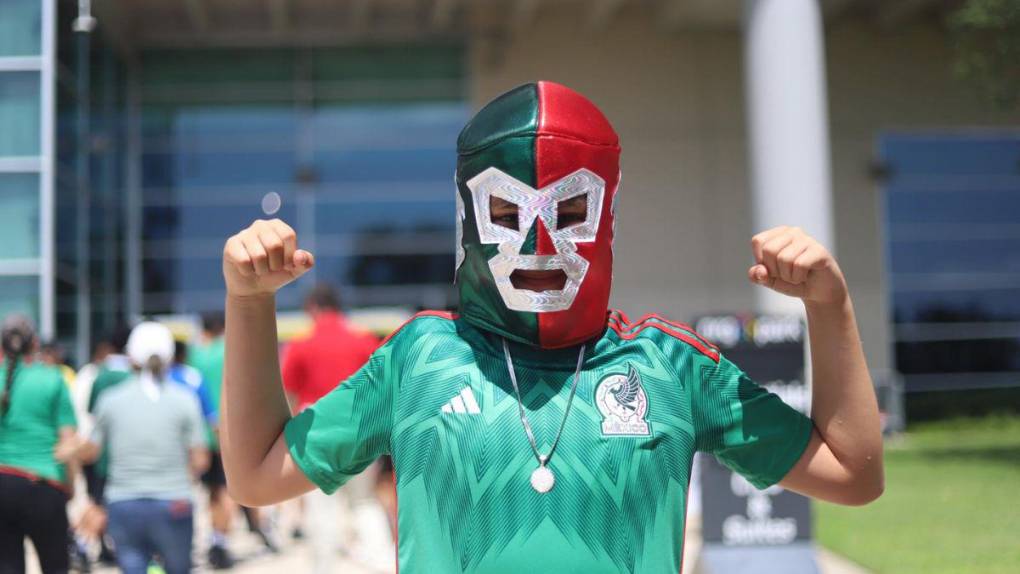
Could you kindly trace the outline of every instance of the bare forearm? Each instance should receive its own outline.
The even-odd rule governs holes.
[[[55,459],[62,463],[67,464],[69,468],[73,465],[82,464],[92,464],[98,459],[101,453],[101,446],[83,437],[79,437],[72,428],[69,427],[65,429],[61,429],[60,436],[54,455]]]
[[[196,447],[192,447],[189,451],[189,465],[192,475],[197,479],[205,472],[207,471],[210,465],[210,454],[208,448]]]
[[[288,406],[282,387],[278,358],[274,296],[237,297],[228,296],[226,302],[226,351],[223,387],[223,398],[221,402],[220,439],[225,470],[232,487],[244,489],[246,481],[256,480],[256,472],[290,417]]]
[[[756,263],[749,268],[748,277],[751,281],[785,295],[798,298],[804,302],[808,318],[813,380],[812,419],[816,427],[802,456],[781,482],[783,486],[813,497],[843,504],[866,504],[881,495],[883,487],[882,448],[878,410],[845,278],[832,254],[820,243],[797,227],[779,226],[757,234],[751,241]]]
[[[851,301],[848,295],[842,303],[818,304],[806,304],[809,330],[813,380],[812,387],[812,418],[825,443],[848,473],[867,483],[882,481],[882,439],[877,401],[863,351]]]

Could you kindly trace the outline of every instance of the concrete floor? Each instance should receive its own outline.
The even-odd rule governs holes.
[[[266,551],[258,539],[244,528],[244,520],[239,517],[235,522],[235,531],[231,536],[230,546],[239,563],[230,572],[238,574],[300,574],[312,571],[311,550],[306,540],[294,540],[289,535],[296,521],[291,507],[285,507],[276,511],[272,522],[276,524],[277,536],[281,549],[279,553],[273,554]],[[821,574],[870,574],[866,570],[844,558],[819,547],[818,560]],[[697,567],[697,556],[701,546],[700,520],[694,519],[689,521],[685,545],[685,553],[683,574],[699,574]],[[197,497],[196,544],[200,547],[196,554],[196,573],[212,572],[205,563],[205,542],[208,538],[207,513],[202,497]],[[339,574],[392,574],[393,570],[373,570],[360,565],[347,557],[338,549],[332,572]],[[26,543],[26,552],[28,556],[28,574],[39,574],[39,569],[30,545]],[[98,574],[114,574],[118,570],[114,568],[96,568],[92,571]]]

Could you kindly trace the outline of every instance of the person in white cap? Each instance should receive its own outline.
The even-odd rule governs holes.
[[[90,438],[60,455],[93,461],[104,450],[109,457],[108,480],[105,494],[109,515],[109,532],[116,544],[118,565],[125,574],[144,574],[157,555],[167,574],[190,572],[193,523],[191,480],[209,465],[201,408],[194,394],[177,384],[168,384],[168,370],[174,355],[174,343],[170,330],[157,322],[144,322],[133,328],[125,350],[135,368],[134,377],[103,394],[95,409],[95,426]]]

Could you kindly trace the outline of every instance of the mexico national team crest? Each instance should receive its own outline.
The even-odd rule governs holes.
[[[602,431],[604,436],[649,436],[650,428],[645,419],[648,408],[647,396],[642,386],[640,376],[632,365],[628,365],[628,374],[611,374],[602,379],[596,389],[595,396],[596,405],[603,416]]]

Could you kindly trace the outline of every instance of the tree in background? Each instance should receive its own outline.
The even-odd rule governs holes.
[[[1020,107],[1020,35],[1020,0],[967,0],[963,5],[948,14],[947,23],[950,39],[955,55],[954,70],[958,77],[976,87],[982,94],[1001,108],[1011,110]]]

